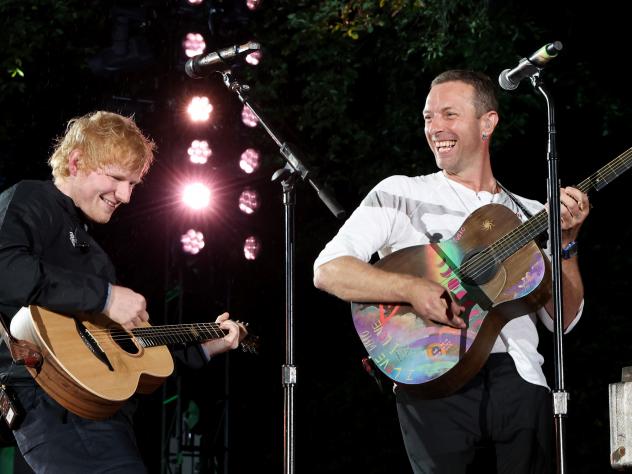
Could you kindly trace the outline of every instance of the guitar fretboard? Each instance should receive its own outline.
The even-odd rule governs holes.
[[[580,190],[585,193],[586,193],[593,189],[597,191],[600,190],[623,173],[632,167],[632,148],[630,148],[575,187]]]
[[[189,344],[206,340],[222,338],[228,333],[220,328],[218,323],[194,323],[192,324],[166,325],[162,326],[142,328],[135,328],[130,331],[139,343],[144,347],[150,347],[166,345],[185,344]]]
[[[473,279],[491,267],[502,262],[547,230],[548,226],[548,214],[546,210],[542,210],[532,217],[496,241],[475,258],[468,261],[460,268],[461,275],[469,276]],[[598,191],[602,189],[608,184],[632,167],[632,148],[630,148],[577,185],[576,188],[585,193],[593,190]]]

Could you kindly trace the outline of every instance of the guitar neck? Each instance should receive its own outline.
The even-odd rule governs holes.
[[[224,337],[228,332],[220,328],[218,323],[193,323],[191,324],[167,325],[132,329],[131,332],[139,343],[144,347],[151,347],[167,345],[186,344],[190,344],[211,339],[218,339]]]
[[[544,210],[542,210],[507,234],[489,247],[488,250],[492,259],[500,263],[547,230],[548,226],[548,213]],[[587,193],[593,190],[598,191],[602,189],[608,184],[632,167],[632,148],[630,148],[577,185],[576,188],[585,193]]]
[[[592,190],[599,191],[623,173],[632,167],[632,148],[630,148],[586,179],[580,183],[576,187],[583,192],[587,193]]]

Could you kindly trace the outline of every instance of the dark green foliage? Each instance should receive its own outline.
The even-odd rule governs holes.
[[[267,47],[264,63],[253,75],[254,95],[260,103],[282,121],[293,124],[321,170],[324,162],[319,157],[327,156],[327,182],[334,186],[347,187],[350,180],[363,193],[381,178],[393,173],[416,174],[434,169],[433,161],[425,146],[421,110],[430,79],[446,68],[467,68],[485,70],[492,76],[499,65],[513,54],[513,42],[523,35],[511,22],[500,21],[502,12],[493,11],[481,2],[446,1],[442,2],[280,2],[262,12],[262,20],[257,25],[257,37]],[[512,130],[522,129],[525,115],[512,117],[499,140]]]

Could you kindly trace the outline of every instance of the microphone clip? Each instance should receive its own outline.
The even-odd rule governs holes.
[[[243,94],[249,92],[250,86],[246,84],[241,84],[235,80],[233,80],[231,74],[227,72],[222,72],[218,72],[222,75],[224,84],[229,90],[238,94],[243,103]]]

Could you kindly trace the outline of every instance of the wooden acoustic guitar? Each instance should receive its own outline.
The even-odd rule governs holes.
[[[100,420],[111,416],[135,393],[147,394],[153,392],[172,373],[174,366],[172,357],[166,346],[185,345],[224,337],[227,332],[219,328],[219,323],[204,323],[152,326],[147,323],[142,327],[126,330],[103,315],[69,316],[53,312],[37,306],[30,306],[19,311],[11,321],[11,336],[19,341],[26,341],[40,349],[41,356],[36,367],[26,367],[36,382],[54,399],[71,412],[88,419]],[[256,337],[248,334],[240,343],[241,348],[248,352],[256,352]],[[240,322],[240,327],[245,333],[245,327]]]
[[[548,229],[548,214],[544,209],[523,223],[512,211],[502,205],[488,204],[469,215],[452,238],[442,242],[409,247],[397,251],[376,262],[375,266],[388,271],[424,277],[442,285],[453,300],[466,308],[462,316],[467,326],[465,330],[425,321],[407,304],[352,303],[352,316],[356,331],[374,363],[388,378],[422,398],[435,398],[448,395],[459,389],[477,373],[486,361],[493,345],[504,325],[514,318],[537,310],[549,300],[551,292],[550,262],[534,240]],[[632,166],[632,147],[575,187],[583,192],[601,189]]]

